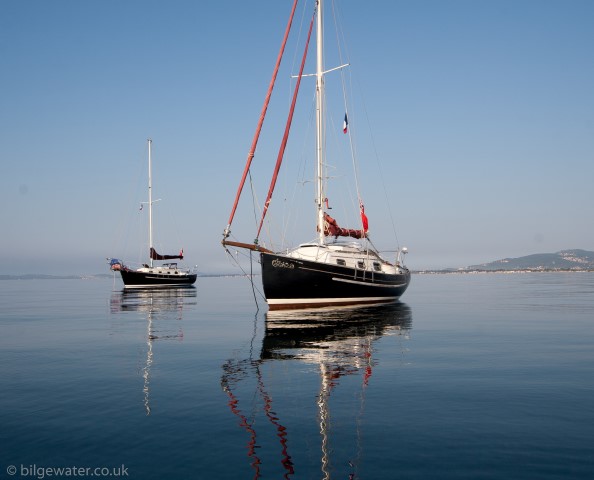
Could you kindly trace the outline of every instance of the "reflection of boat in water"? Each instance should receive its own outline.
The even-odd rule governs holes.
[[[150,399],[150,370],[153,363],[153,342],[157,340],[183,340],[183,331],[181,323],[183,316],[184,305],[192,305],[196,303],[197,290],[193,287],[187,288],[154,289],[125,289],[120,292],[113,292],[110,302],[111,314],[137,312],[146,315],[147,322],[146,331],[147,351],[145,364],[142,369],[144,402],[147,416],[151,414]]]
[[[280,453],[283,479],[295,474],[311,476],[311,472],[300,470],[299,459],[302,452],[291,452],[297,442],[317,443],[322,478],[354,478],[357,467],[357,458],[363,446],[359,444],[355,447],[357,454],[350,457],[348,461],[333,463],[330,458],[338,451],[344,452],[346,448],[333,448],[332,441],[347,442],[335,431],[330,410],[330,396],[341,398],[337,404],[341,418],[340,428],[344,428],[344,418],[354,423],[353,428],[358,429],[358,420],[362,416],[366,392],[378,361],[373,358],[375,343],[385,336],[396,335],[405,341],[412,326],[412,311],[406,304],[398,303],[367,307],[289,312],[283,311],[270,311],[266,314],[265,331],[259,358],[248,358],[240,360],[230,360],[223,365],[222,386],[229,399],[228,406],[248,435],[247,448],[255,478],[266,477],[281,478],[263,469],[278,468],[278,461],[274,466],[263,461],[270,455],[261,448],[271,442],[266,436],[272,426]],[[296,385],[310,385],[312,372],[317,371],[320,380],[317,389],[305,392],[305,398],[292,398],[288,391]],[[303,440],[304,425],[312,425],[311,415],[316,417],[312,435]],[[340,380],[349,375],[352,379],[339,389]],[[346,407],[352,398],[359,400],[356,406]],[[283,366],[284,375],[279,379],[279,361]],[[297,440],[291,437],[291,431],[299,431]],[[358,442],[362,436],[357,432]],[[315,401],[315,412],[311,409]]]
[[[372,340],[387,334],[398,334],[410,329],[412,318],[410,307],[403,303],[396,303],[366,307],[360,307],[337,309],[302,311],[268,311],[266,315],[266,334],[263,341],[262,358],[282,358],[286,355],[292,355],[291,350],[313,348],[321,352],[332,353],[325,347],[335,347],[349,344],[353,339],[356,343],[361,337]],[[288,353],[284,349],[291,349]]]
[[[166,318],[170,318],[172,312],[179,311],[181,320],[181,313],[184,305],[196,304],[197,289],[193,287],[158,289],[149,288],[125,289],[113,293],[110,302],[111,313],[131,311],[148,312],[161,315]]]

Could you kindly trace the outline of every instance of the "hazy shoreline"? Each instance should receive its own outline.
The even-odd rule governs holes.
[[[516,274],[539,273],[583,273],[594,272],[594,269],[533,269],[511,270],[477,270],[455,269],[426,269],[424,270],[411,270],[411,274],[416,275],[433,275],[456,274]],[[107,278],[112,278],[112,275],[108,274],[80,275],[59,275],[37,274],[10,274],[8,275],[0,275],[0,280],[89,280]],[[199,274],[198,278],[246,277],[246,274],[226,274]],[[259,276],[259,274],[253,274],[253,276]]]

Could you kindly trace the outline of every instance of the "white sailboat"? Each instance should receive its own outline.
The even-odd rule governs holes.
[[[309,32],[310,37],[316,19],[316,82],[315,86],[316,102],[316,192],[315,196],[317,239],[287,250],[274,250],[263,245],[259,238],[264,218],[272,200],[272,195],[286,144],[295,104],[303,73],[307,50],[306,46],[297,81],[288,120],[268,195],[265,202],[256,239],[252,244],[230,239],[231,227],[245,180],[249,174],[256,147],[294,14],[296,1],[293,8],[251,148],[222,243],[226,247],[237,247],[259,252],[264,293],[270,310],[283,309],[314,308],[330,306],[384,303],[396,301],[406,290],[410,281],[410,272],[403,264],[403,255],[407,252],[406,248],[398,249],[394,262],[384,259],[371,243],[362,199],[358,198],[361,220],[360,228],[354,229],[341,228],[327,212],[328,205],[326,189],[327,173],[325,130],[325,77],[327,73],[345,67],[345,65],[327,70],[324,64],[324,0],[317,0]],[[339,237],[351,237],[350,241],[338,241]],[[347,125],[347,117],[345,113],[345,134]]]
[[[180,268],[177,263],[171,262],[160,264],[155,264],[154,261],[159,261],[183,259],[183,248],[178,255],[161,255],[155,250],[153,242],[153,208],[152,189],[152,159],[151,154],[152,140],[148,138],[148,195],[149,225],[149,262],[136,269],[130,268],[120,260],[115,258],[108,258],[111,270],[120,272],[125,288],[181,287],[191,286],[196,282],[197,274],[189,269]]]

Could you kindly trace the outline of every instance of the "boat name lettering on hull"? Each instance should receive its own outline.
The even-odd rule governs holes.
[[[278,268],[283,268],[294,269],[294,267],[295,267],[293,263],[285,262],[278,259],[274,259],[271,263],[273,267]]]

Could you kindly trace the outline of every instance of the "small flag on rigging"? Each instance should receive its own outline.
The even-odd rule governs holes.
[[[343,133],[345,133],[346,135],[348,128],[348,123],[347,114],[345,113],[343,125]]]
[[[368,230],[368,219],[365,213],[364,206],[362,202],[360,202],[360,211],[363,229],[364,232],[366,233]]]

